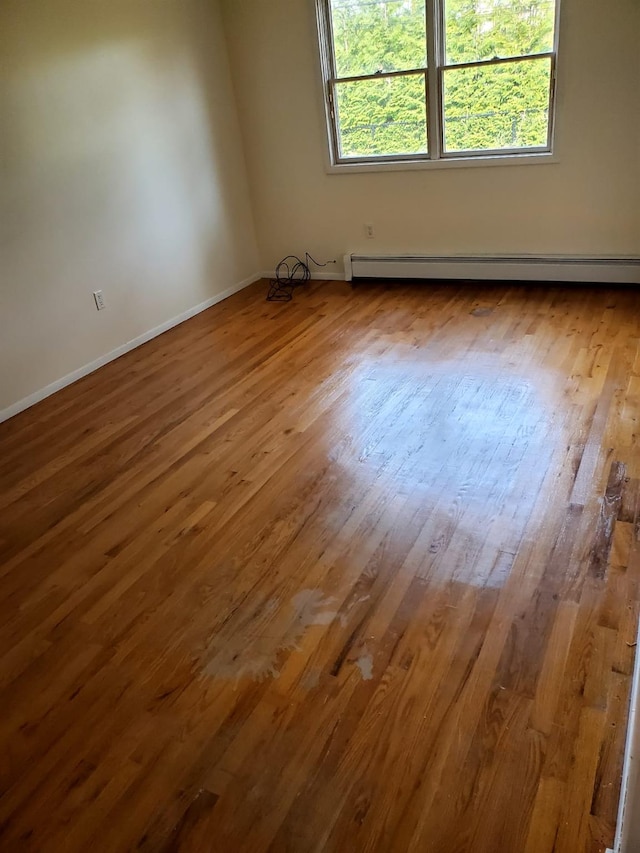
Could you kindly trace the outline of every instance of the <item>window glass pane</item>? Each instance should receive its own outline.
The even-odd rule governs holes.
[[[336,84],[337,122],[340,153],[343,158],[382,155],[422,153],[427,152],[427,130],[424,74],[357,81]]]
[[[547,146],[548,132],[551,61],[548,57],[496,65],[444,70],[444,132],[446,152],[541,147]]]
[[[426,67],[426,21],[425,0],[330,0],[337,77],[346,77]]]
[[[446,55],[447,65],[496,58],[505,58],[552,51],[554,42],[555,0],[445,0]]]

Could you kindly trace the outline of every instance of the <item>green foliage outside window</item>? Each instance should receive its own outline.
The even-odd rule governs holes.
[[[547,139],[551,60],[544,58],[478,68],[444,70],[443,122],[446,151],[483,150],[545,146]],[[423,68],[426,64],[426,25],[425,0],[332,0],[331,5],[337,77],[346,77]],[[344,157],[426,152],[427,146],[425,74],[407,76],[337,84],[337,101],[341,152]],[[445,0],[446,64],[522,56],[550,51],[553,46],[555,0]]]

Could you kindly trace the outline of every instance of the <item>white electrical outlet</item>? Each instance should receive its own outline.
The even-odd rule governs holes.
[[[97,310],[99,311],[103,310],[106,306],[105,305],[104,296],[102,290],[98,290],[93,293],[94,298]]]
[[[369,239],[373,239],[375,236],[374,224],[365,224],[364,227],[365,232],[366,236]]]

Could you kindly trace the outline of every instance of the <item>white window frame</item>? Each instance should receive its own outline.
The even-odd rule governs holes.
[[[455,166],[518,165],[534,163],[556,163],[555,144],[557,87],[557,69],[561,0],[555,0],[554,44],[551,51],[535,54],[451,64],[446,64],[445,49],[444,0],[426,0],[427,34],[427,67],[399,71],[341,77],[337,77],[334,54],[330,0],[314,0],[316,15],[322,83],[322,91],[327,134],[328,156],[327,171],[332,172],[358,172],[376,170],[396,170],[420,168],[446,168]],[[545,146],[510,149],[472,150],[446,152],[444,148],[443,95],[444,73],[447,69],[502,65],[548,57],[551,61],[548,136]],[[340,157],[335,101],[335,88],[338,83],[352,81],[391,78],[424,74],[429,152],[422,153],[352,157]]]

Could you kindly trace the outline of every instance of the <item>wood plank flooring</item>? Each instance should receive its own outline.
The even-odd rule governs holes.
[[[595,853],[613,842],[640,595],[640,463],[636,443],[640,405],[640,296],[631,290],[547,286],[312,283],[287,304],[267,304],[262,281],[0,426],[0,849],[11,851],[409,851],[447,853]]]

